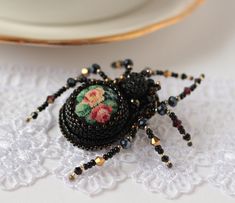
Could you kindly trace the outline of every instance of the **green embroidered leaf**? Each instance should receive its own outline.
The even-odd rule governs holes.
[[[84,117],[90,114],[91,110],[90,106],[86,104],[82,103],[80,103],[76,105],[75,113],[80,117]]]
[[[84,89],[77,95],[76,99],[79,104],[84,98],[85,94],[89,91],[87,87],[86,89]]]
[[[85,118],[87,122],[87,123],[92,124],[96,123],[96,121],[91,119],[90,116],[90,114],[85,117]]]
[[[117,110],[118,106],[116,102],[117,101],[109,100],[105,100],[103,103],[108,106],[111,106],[113,110],[113,112],[114,114]]]

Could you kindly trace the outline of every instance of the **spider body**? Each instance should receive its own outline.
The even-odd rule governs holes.
[[[145,69],[138,73],[132,71],[133,62],[129,59],[122,61],[117,61],[112,63],[112,68],[125,68],[125,72],[119,77],[112,80],[102,71],[99,65],[94,64],[90,67],[82,69],[82,74],[77,77],[68,79],[66,85],[62,87],[52,95],[49,95],[44,103],[26,119],[27,122],[38,117],[39,112],[43,111],[50,104],[65,91],[76,86],[77,83],[82,84],[75,89],[60,109],[59,116],[59,123],[62,134],[75,146],[88,150],[96,150],[104,148],[108,148],[108,152],[89,161],[75,168],[73,172],[69,176],[69,180],[74,180],[86,170],[95,166],[102,166],[105,162],[123,149],[129,148],[136,134],[139,129],[145,130],[146,134],[155,150],[167,167],[171,168],[172,164],[162,147],[159,136],[148,126],[147,121],[156,114],[163,116],[167,115],[170,119],[172,124],[187,143],[188,146],[192,146],[191,136],[184,128],[181,121],[171,109],[177,106],[177,103],[193,92],[204,78],[203,74],[197,78],[169,71],[153,70],[149,68]],[[154,81],[151,77],[156,75],[160,76],[178,78],[185,80],[189,80],[194,83],[186,88],[178,95],[169,97],[168,99],[160,101],[157,93],[161,88],[160,83]],[[101,80],[87,78],[91,74],[99,74],[103,80]]]
[[[76,146],[89,150],[99,149],[106,147],[128,135],[131,131],[134,138],[136,132],[132,132],[131,129],[134,124],[137,124],[139,119],[143,117],[149,118],[155,114],[155,110],[158,100],[157,91],[159,87],[150,79],[146,79],[141,73],[132,73],[121,80],[108,80],[104,81],[100,80],[88,80],[81,86],[75,89],[60,110],[59,119],[60,128],[64,136],[72,143]]]

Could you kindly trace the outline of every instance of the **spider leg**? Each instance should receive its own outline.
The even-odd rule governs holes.
[[[185,130],[182,124],[182,121],[178,119],[178,118],[175,113],[168,109],[167,104],[164,102],[160,102],[157,107],[156,110],[159,114],[163,116],[164,115],[168,115],[172,121],[173,125],[173,127],[177,128],[179,132],[182,136],[182,138],[186,141],[188,146],[192,146],[191,135],[185,131]]]
[[[131,73],[133,66],[133,61],[130,59],[124,59],[126,60],[121,60],[115,61],[111,63],[111,67],[115,69],[121,68],[125,68],[125,72],[120,76],[120,80],[121,79],[125,77]]]
[[[167,99],[169,100],[163,101],[172,107],[175,107],[179,101],[184,99],[186,96],[190,95],[192,91],[194,91],[205,77],[204,73],[203,75],[202,73],[198,78],[192,77],[194,76],[189,76],[184,73],[180,74],[179,73],[171,72],[167,70],[166,71],[158,70],[152,70],[151,68],[147,68],[143,70],[140,73],[147,77],[155,76],[158,75],[163,76],[167,78],[169,77],[178,78],[182,78],[180,79],[185,80],[187,79],[191,81],[193,81],[193,83],[191,86],[185,87],[183,91],[179,94],[176,96],[171,96]]]
[[[161,156],[161,161],[166,164],[167,167],[170,168],[173,166],[169,159],[169,156],[164,153],[164,150],[161,145],[159,137],[155,135],[152,129],[146,124],[145,124],[144,120],[146,119],[142,119],[144,123],[144,124],[141,125],[141,128],[144,129],[146,134],[150,140],[150,144],[154,146],[155,151]]]
[[[78,83],[85,83],[91,80],[87,78],[86,74],[83,73],[78,76],[74,78],[68,78],[66,84],[59,89],[54,93],[51,95],[47,96],[46,101],[45,99],[44,103],[37,107],[37,109],[33,112],[26,118],[26,122],[30,122],[32,119],[36,119],[37,118],[39,113],[47,108],[49,105],[54,103],[54,101],[66,91],[70,88],[74,88],[77,84]]]
[[[86,75],[87,76],[92,73],[92,74],[96,74],[100,75],[101,78],[105,81],[109,81],[111,80],[102,70],[100,66],[101,65],[96,64],[92,64],[91,67],[85,68],[82,69],[82,73]]]
[[[132,125],[132,126],[130,131],[126,137],[121,139],[119,144],[113,147],[107,152],[104,154],[100,156],[98,156],[94,159],[93,159],[88,162],[74,168],[73,172],[68,177],[70,181],[73,181],[86,170],[95,166],[102,166],[107,160],[112,158],[112,157],[120,152],[120,150],[124,149],[128,149],[131,145],[131,143],[137,132],[138,127],[136,124]]]
[[[178,119],[178,118],[174,112],[170,111],[166,114],[169,116],[172,121],[173,127],[177,128],[179,132],[182,136],[183,140],[187,141],[187,144],[189,147],[192,146],[191,135],[185,131],[185,130],[182,124],[182,121]]]

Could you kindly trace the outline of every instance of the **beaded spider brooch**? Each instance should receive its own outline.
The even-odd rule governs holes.
[[[161,161],[165,163],[167,167],[171,168],[172,164],[161,146],[160,139],[156,136],[151,128],[147,124],[148,120],[157,113],[162,116],[168,115],[172,121],[174,127],[177,128],[182,137],[187,143],[188,146],[192,146],[191,135],[185,131],[181,121],[169,107],[175,107],[179,101],[183,99],[194,91],[204,78],[203,74],[198,78],[168,71],[154,70],[147,68],[139,73],[132,72],[133,62],[129,59],[114,62],[110,65],[114,68],[125,68],[125,72],[119,77],[113,80],[108,77],[101,69],[99,65],[93,64],[91,67],[82,69],[82,74],[75,78],[69,78],[66,85],[61,88],[54,94],[47,97],[46,101],[34,112],[25,120],[28,122],[33,119],[37,118],[39,112],[43,111],[50,104],[63,93],[70,88],[74,88],[78,82],[82,84],[75,89],[61,108],[59,114],[59,123],[62,134],[74,145],[85,150],[98,150],[104,148],[108,148],[108,152],[94,159],[75,168],[69,176],[71,181],[88,169],[94,166],[102,166],[106,160],[110,159],[121,150],[129,148],[133,139],[134,139],[138,129],[144,129],[150,141],[150,143],[161,157]],[[184,88],[183,92],[176,96],[170,96],[166,101],[160,101],[157,93],[161,88],[160,83],[154,81],[150,76],[161,75],[167,77],[180,78],[183,80],[187,79],[193,81],[192,85]],[[92,73],[100,75],[103,80],[91,79],[87,77]]]

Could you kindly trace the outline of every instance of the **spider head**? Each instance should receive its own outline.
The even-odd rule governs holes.
[[[120,84],[120,86],[123,92],[126,96],[127,97],[133,99],[138,99],[140,100],[149,96],[155,95],[158,90],[160,89],[160,85],[159,84],[155,84],[154,80],[150,79],[146,79],[146,77],[141,73],[131,72]]]

